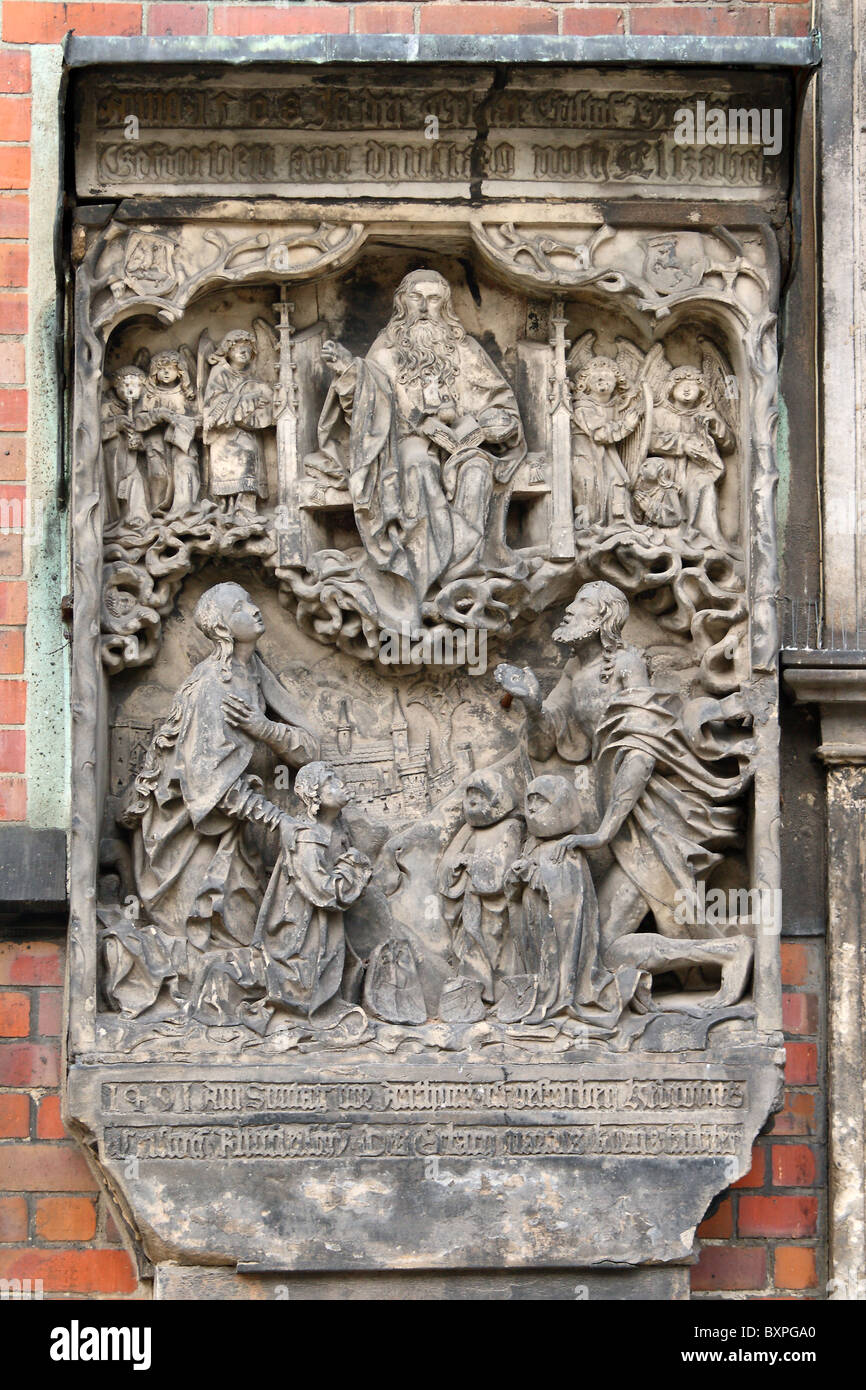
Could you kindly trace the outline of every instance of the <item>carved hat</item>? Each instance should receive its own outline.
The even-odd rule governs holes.
[[[526,822],[529,833],[543,839],[559,837],[573,832],[580,824],[583,813],[583,805],[579,791],[568,777],[546,774],[532,780],[526,788]],[[530,797],[542,797],[545,803],[540,809],[530,812]]]
[[[113,371],[111,375],[111,380],[114,385],[118,384],[122,379],[133,376],[139,379],[143,382],[147,380],[145,371],[140,367],[134,364],[128,364]]]
[[[496,771],[481,771],[470,778],[465,785],[465,792],[472,790],[479,790],[486,796],[487,808],[482,819],[477,814],[472,816],[470,823],[478,826],[495,824],[509,814],[515,807],[517,798],[513,787],[501,773]]]

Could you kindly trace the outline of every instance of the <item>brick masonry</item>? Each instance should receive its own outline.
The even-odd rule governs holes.
[[[787,1055],[785,1102],[755,1145],[751,1170],[720,1198],[699,1228],[703,1249],[692,1274],[692,1297],[713,1298],[736,1292],[749,1298],[822,1298],[826,1278],[822,1240],[825,1231],[826,1167],[824,1099],[819,1081],[823,1068],[822,1008],[823,990],[823,941],[803,938],[782,943],[783,1015]]]
[[[23,529],[10,524],[26,499],[28,200],[30,173],[30,46],[61,41],[69,30],[89,36],[327,34],[742,35],[802,36],[810,32],[811,0],[580,0],[576,3],[473,0],[279,4],[107,0],[103,3],[44,3],[40,0],[3,0],[0,34],[0,499],[6,511],[0,518],[0,821],[26,821],[25,732],[27,693],[24,677],[27,591]],[[0,1278],[42,1278],[46,1296],[117,1297],[142,1294],[113,1220],[108,1197],[98,1189],[80,1150],[63,1130],[58,1100],[63,938],[4,942],[0,925]],[[825,1180],[822,1030],[822,944],[814,939],[785,943],[786,1105],[757,1143],[752,1171],[719,1200],[700,1228],[704,1248],[692,1278],[693,1297],[820,1298],[824,1273]]]
[[[123,1297],[139,1292],[133,1261],[123,1247],[107,1195],[100,1190],[81,1149],[67,1133],[61,1119],[58,1086],[60,1070],[64,951],[63,936],[50,940],[0,942],[0,1279],[42,1279],[44,1297]]]

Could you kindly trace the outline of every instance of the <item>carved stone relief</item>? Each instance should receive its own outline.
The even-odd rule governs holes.
[[[403,206],[397,198],[362,217],[353,204],[270,209],[238,203],[138,222],[132,203],[88,235],[76,281],[79,346],[75,409],[76,798],[70,1104],[152,1258],[303,1268],[682,1261],[710,1197],[741,1172],[779,1086],[773,454],[777,246],[762,215],[740,230],[636,225],[556,208]],[[290,129],[306,120],[300,88],[264,94],[243,83],[234,94],[190,93],[181,111],[140,90],[153,122]],[[609,122],[655,122],[656,106],[607,94]],[[355,121],[373,96],[332,92],[322,119]],[[460,1188],[485,1173],[471,1216],[438,1174],[441,1159]],[[410,121],[411,97],[395,92],[389,120]],[[96,124],[112,122],[112,93],[96,94]],[[231,1194],[232,1231],[213,1214],[220,1193]]]

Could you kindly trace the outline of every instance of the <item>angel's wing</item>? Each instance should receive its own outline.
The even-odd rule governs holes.
[[[146,373],[149,371],[151,355],[147,348],[141,347],[136,352],[133,359],[133,364],[138,367]]]
[[[699,336],[698,341],[702,351],[702,372],[709,388],[711,398],[715,408],[727,426],[732,435],[736,436],[738,422],[736,404],[738,396],[737,380],[721,353],[709,339]]]
[[[593,357],[593,349],[596,338],[594,331],[589,330],[577,340],[567,358],[567,369],[572,373],[582,371]]]
[[[197,384],[197,367],[196,360],[190,348],[185,344],[181,344],[178,350],[186,366],[191,384],[195,388]]]
[[[622,374],[632,386],[639,380],[646,356],[629,340],[618,336],[615,340],[616,348],[616,364]]]
[[[272,386],[277,384],[277,363],[278,359],[277,336],[274,328],[263,318],[258,317],[253,320],[253,331],[256,341],[257,350],[256,365],[256,377]]]
[[[197,388],[197,408],[200,413],[204,410],[204,396],[209,374],[209,360],[217,345],[206,327],[199,337],[197,348],[197,369],[194,377]]]
[[[644,361],[641,373],[641,378],[649,387],[654,401],[657,405],[662,401],[664,394],[664,387],[672,369],[671,365],[665,354],[662,344],[655,344],[648,353]]]

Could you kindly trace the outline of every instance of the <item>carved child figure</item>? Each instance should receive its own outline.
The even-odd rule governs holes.
[[[465,787],[463,806],[464,821],[444,853],[438,869],[438,885],[443,904],[443,914],[452,929],[457,977],[478,982],[481,1001],[491,1006],[502,991],[501,979],[514,973],[513,945],[509,925],[509,903],[505,891],[506,872],[519,853],[523,835],[522,824],[515,814],[515,794],[500,772],[479,772]],[[456,987],[446,987],[447,993],[461,993]]]
[[[599,960],[599,910],[594,886],[585,854],[563,857],[560,848],[564,839],[583,819],[587,811],[577,787],[565,777],[545,774],[531,781],[526,790],[525,809],[529,836],[522,855],[510,868],[507,885],[519,895],[517,949],[524,976],[515,978],[497,1013],[504,1022],[540,1023],[557,1015],[565,1015],[611,1030],[618,1021],[626,1001],[634,994],[639,972],[626,970],[627,979],[615,979]]]
[[[147,425],[141,414],[141,402],[146,382],[145,372],[137,366],[127,365],[117,370],[112,377],[113,396],[106,393],[101,406],[101,429],[109,502],[115,519],[137,528],[148,526],[151,520],[151,506],[144,464],[150,441],[146,441],[144,435]]]
[[[351,845],[341,814],[352,795],[333,768],[322,762],[311,762],[298,771],[294,789],[306,809],[307,819],[297,823],[276,864],[258,916],[255,939],[265,958],[266,1006],[327,1026],[339,1022],[350,1006],[340,998],[347,953],[343,916],[345,909],[356,901],[371,879],[370,859]]]
[[[208,360],[212,367],[204,394],[204,442],[208,446],[209,489],[222,511],[256,513],[257,498],[268,499],[268,489],[262,432],[275,423],[275,389],[255,375],[257,348],[254,334],[245,330],[234,330],[226,334]]]
[[[158,454],[151,458],[151,485],[157,509],[170,516],[180,516],[193,509],[200,496],[201,484],[195,435],[201,420],[195,409],[195,390],[189,365],[181,351],[165,350],[156,353],[150,361],[146,384],[141,404],[144,421],[158,443]]]
[[[677,480],[673,460],[660,457],[649,456],[640,467],[633,491],[633,498],[639,512],[649,525],[663,529],[676,528],[684,518],[681,497],[682,489]]]

